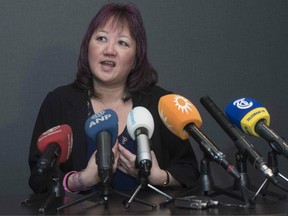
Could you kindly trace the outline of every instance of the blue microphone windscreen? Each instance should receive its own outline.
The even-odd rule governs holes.
[[[225,107],[225,112],[230,121],[234,124],[239,128],[242,129],[241,122],[245,115],[249,113],[250,111],[260,107],[263,107],[260,103],[253,99],[249,98],[239,98],[241,99],[237,99],[228,104],[226,108]]]
[[[85,127],[86,134],[95,142],[96,142],[96,137],[99,132],[103,131],[107,131],[111,134],[112,138],[112,142],[114,146],[115,143],[118,135],[118,117],[116,113],[116,112],[111,109],[105,109],[93,115],[86,120]]]

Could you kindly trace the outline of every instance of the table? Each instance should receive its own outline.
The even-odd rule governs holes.
[[[93,196],[91,200],[86,200],[75,205],[64,208],[59,211],[55,209],[74,200],[78,199],[81,195],[67,194],[63,197],[57,198],[52,206],[51,206],[43,213],[39,213],[39,208],[42,202],[35,203],[34,205],[24,207],[20,205],[22,201],[28,198],[35,197],[35,195],[14,195],[0,196],[0,215],[37,215],[41,214],[46,215],[288,215],[288,203],[287,199],[279,199],[274,197],[262,196],[261,195],[257,197],[254,204],[248,208],[220,206],[220,205],[204,209],[193,209],[176,207],[174,201],[163,204],[167,199],[166,197],[150,189],[140,190],[137,196],[140,199],[156,205],[156,208],[134,201],[132,202],[129,208],[125,208],[122,200],[129,200],[130,194],[127,198],[120,194],[113,192],[108,196],[107,204],[107,208],[103,205],[97,205],[96,201],[97,195]],[[222,194],[210,199],[221,201],[228,203],[235,203],[237,204],[243,202]],[[178,196],[186,191],[172,190],[165,190],[164,193],[174,197]],[[184,196],[191,195],[191,194],[188,193]],[[164,205],[159,205],[161,203]]]

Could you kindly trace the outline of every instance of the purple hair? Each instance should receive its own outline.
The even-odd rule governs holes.
[[[151,65],[148,60],[147,55],[147,43],[146,34],[142,18],[140,12],[134,4],[130,3],[126,4],[114,3],[110,3],[103,6],[91,21],[82,41],[79,58],[78,59],[78,70],[76,76],[75,84],[79,87],[83,89],[88,89],[93,95],[97,96],[97,93],[93,91],[92,73],[89,66],[88,57],[88,48],[91,37],[94,32],[98,29],[104,26],[111,17],[113,17],[113,25],[116,27],[118,24],[123,25],[127,24],[131,35],[136,42],[136,63],[134,69],[130,73],[127,80],[126,85],[126,94],[129,98],[131,93],[139,91],[143,89],[148,86],[155,85],[158,80],[158,74]]]

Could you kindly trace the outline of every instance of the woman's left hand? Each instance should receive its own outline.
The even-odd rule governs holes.
[[[138,178],[138,174],[139,170],[135,166],[136,155],[132,153],[124,147],[120,144],[118,149],[119,151],[118,169],[125,173]],[[150,174],[148,177],[148,181],[153,185],[160,185],[166,180],[167,176],[165,171],[160,168],[156,157],[154,152],[152,150],[151,152],[152,162],[152,166],[150,170]]]
[[[132,176],[137,177],[138,175],[138,169],[136,169],[135,165],[136,155],[132,153],[120,144],[118,145],[119,157],[117,167],[117,168],[123,172]]]
[[[157,185],[159,186],[163,184],[163,182],[167,180],[167,176],[166,172],[159,167],[158,161],[154,152],[155,151],[151,151],[152,161],[152,166],[150,172],[150,174],[148,178],[149,182],[153,185]]]

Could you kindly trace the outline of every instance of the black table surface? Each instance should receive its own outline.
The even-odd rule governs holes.
[[[274,196],[267,196],[258,195],[253,203],[245,207],[241,206],[247,204],[247,203],[242,200],[234,198],[228,195],[222,194],[212,197],[207,198],[222,203],[235,205],[237,206],[226,206],[221,204],[211,207],[200,209],[186,208],[175,206],[175,200],[167,202],[168,198],[156,191],[149,188],[150,189],[140,190],[136,197],[142,201],[150,203],[151,205],[138,202],[135,197],[128,208],[124,201],[130,200],[132,193],[124,195],[114,191],[110,191],[105,204],[97,202],[97,200],[103,201],[103,196],[95,193],[88,199],[86,196],[73,194],[68,194],[55,198],[53,203],[46,208],[44,212],[38,212],[47,199],[39,200],[39,197],[34,195],[5,195],[0,196],[0,215],[84,215],[288,215],[288,202],[287,198],[278,198]],[[194,194],[188,191],[170,190],[161,190],[166,194],[175,198],[178,197],[186,197]],[[23,201],[31,199],[37,199],[37,201],[25,206],[22,205]],[[78,199],[83,198],[82,202],[69,206],[64,206]],[[196,196],[197,199],[203,200],[203,196]]]

